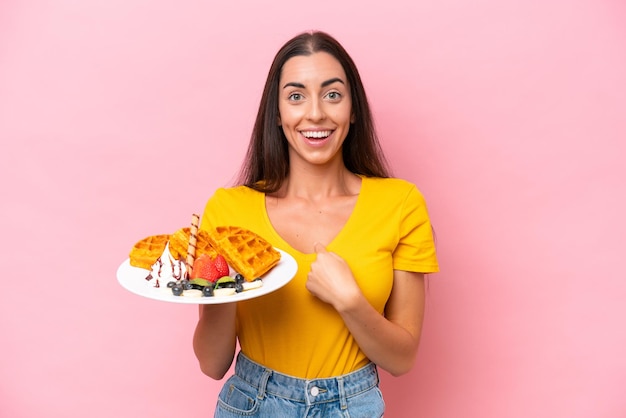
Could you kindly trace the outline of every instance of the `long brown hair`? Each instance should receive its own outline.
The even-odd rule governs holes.
[[[279,91],[279,82],[283,66],[293,56],[308,56],[317,52],[327,52],[340,62],[346,74],[350,88],[354,121],[343,144],[342,155],[346,168],[353,173],[370,177],[390,177],[390,171],[377,137],[371,112],[360,76],[354,62],[342,46],[332,37],[324,32],[314,31],[300,34],[288,41],[277,53],[270,68],[263,92],[246,156],[238,177],[238,183],[266,193],[270,193],[278,190],[289,173],[289,158],[287,142],[281,127],[276,123],[279,119],[278,101]]]

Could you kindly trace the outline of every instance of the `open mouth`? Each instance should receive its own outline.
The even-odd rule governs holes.
[[[324,139],[331,135],[332,131],[328,130],[326,131],[301,131],[301,133],[305,138],[310,139]]]

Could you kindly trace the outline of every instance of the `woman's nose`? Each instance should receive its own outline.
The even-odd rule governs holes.
[[[312,100],[309,107],[307,116],[309,120],[316,121],[323,120],[325,117],[324,108],[323,110],[323,105],[320,100]]]

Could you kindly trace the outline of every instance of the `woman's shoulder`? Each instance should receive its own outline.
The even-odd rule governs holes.
[[[215,190],[214,194],[211,199],[251,199],[259,196],[261,193],[249,187],[242,185],[236,185],[238,186],[225,187],[221,187]]]
[[[399,178],[392,178],[364,177],[363,181],[367,188],[378,193],[400,194],[404,193],[415,192],[421,194],[415,184],[407,180]]]
[[[217,189],[209,199],[205,207],[204,213],[203,222],[212,225],[244,225],[249,219],[262,211],[258,210],[263,207],[261,198],[264,194],[245,186],[234,186],[232,187],[222,187]]]
[[[362,188],[362,196],[369,206],[383,206],[413,208],[425,206],[426,202],[422,193],[415,184],[407,180],[399,178],[374,178],[370,177],[363,179]]]
[[[230,187],[220,187],[215,190],[208,200],[206,209],[221,210],[231,210],[248,207],[252,205],[258,200],[262,193],[245,186],[234,186]]]

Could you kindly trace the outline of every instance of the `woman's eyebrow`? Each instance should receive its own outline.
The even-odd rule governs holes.
[[[336,82],[338,82],[345,85],[344,81],[340,78],[336,77],[325,81],[320,85],[323,87],[325,87],[332,84]]]
[[[344,81],[340,78],[336,77],[325,81],[321,83],[321,87],[325,87],[332,84],[336,82],[338,82],[345,85]],[[283,87],[283,88],[292,87],[301,88],[305,88],[305,85],[301,83],[295,82],[287,82]]]
[[[283,87],[283,89],[289,87],[293,87],[300,88],[304,89],[305,88],[304,84],[295,82],[287,82]]]

